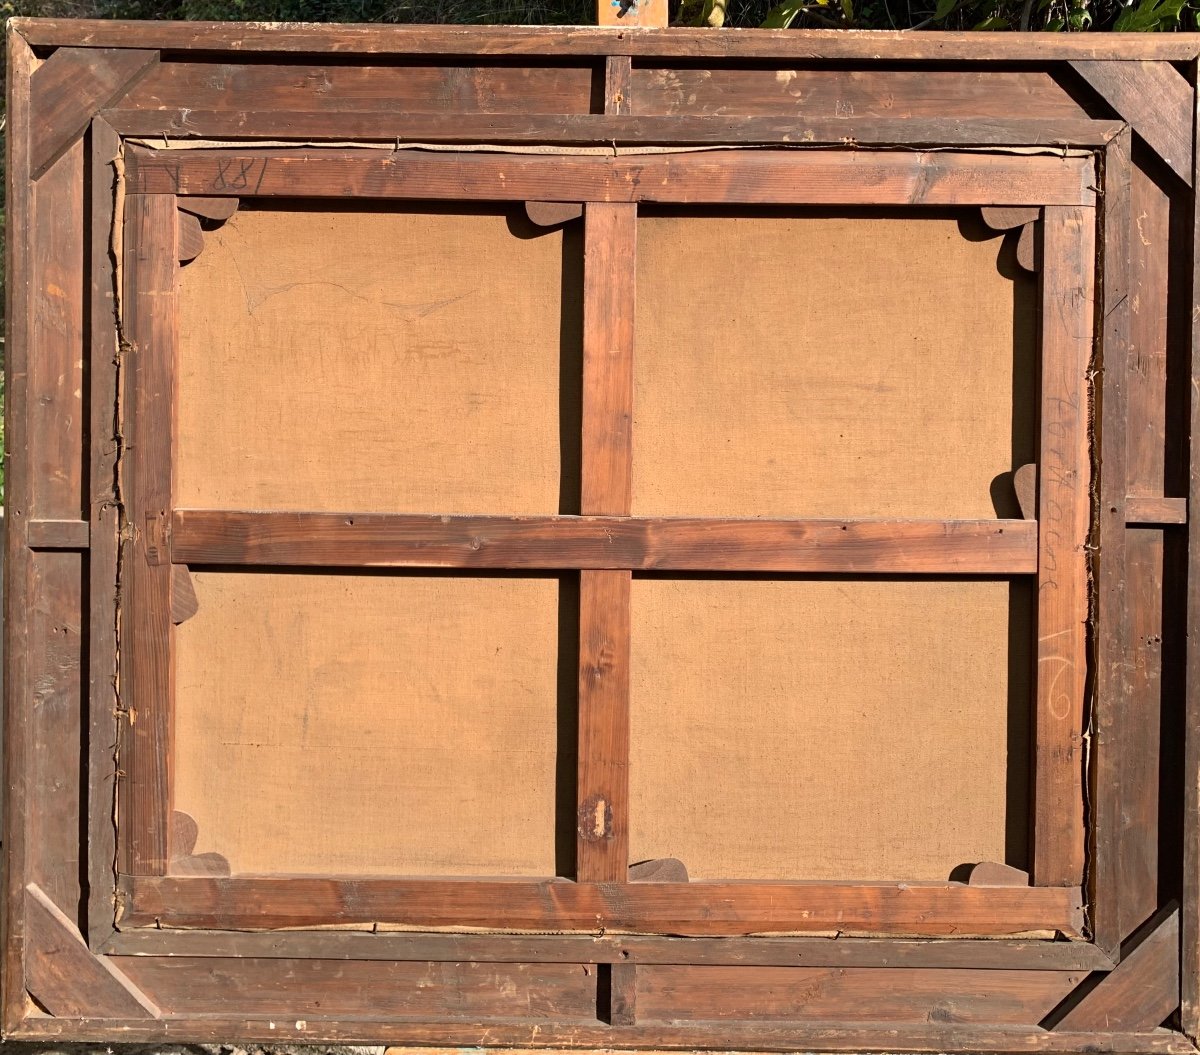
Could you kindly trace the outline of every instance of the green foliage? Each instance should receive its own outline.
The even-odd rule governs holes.
[[[1114,25],[1115,31],[1128,31],[1145,32],[1175,29],[1179,24],[1186,5],[1185,0],[1143,0],[1135,6],[1131,4],[1122,10]]]

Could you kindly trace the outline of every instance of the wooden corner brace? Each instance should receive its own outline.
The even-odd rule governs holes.
[[[74,143],[82,136],[96,112],[117,100],[158,61],[159,53],[153,50],[110,48],[60,47],[32,74],[30,93],[36,108],[30,131],[30,166],[32,178],[36,181]]]
[[[1192,186],[1193,144],[1193,90],[1187,79],[1168,62],[1133,60],[1082,60],[1070,62],[1071,68],[1125,120],[1148,147],[1188,186]]]
[[[1123,945],[1120,963],[1080,997],[1073,995],[1064,1014],[1057,1012],[1044,1024],[1056,1031],[1142,1032],[1157,1028],[1180,1007],[1180,918],[1178,906],[1170,905],[1153,917]]]
[[[161,1017],[158,1009],[107,957],[93,955],[76,926],[35,883],[25,887],[26,959],[26,989],[39,1006],[55,1017],[87,1018],[150,1019]]]

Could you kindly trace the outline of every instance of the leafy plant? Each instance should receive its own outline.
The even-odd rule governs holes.
[[[1116,19],[1113,28],[1117,31],[1149,32],[1174,29],[1179,25],[1181,16],[1186,4],[1186,0],[1143,0],[1136,4],[1131,3],[1122,10]]]

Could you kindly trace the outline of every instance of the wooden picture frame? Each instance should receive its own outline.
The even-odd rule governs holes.
[[[7,1036],[98,1040],[282,1040],[522,1047],[894,1051],[1192,1051],[1200,999],[1200,930],[1196,925],[1197,661],[1190,525],[1193,325],[1196,69],[1200,38],[770,32],[260,27],[15,20],[10,26],[8,468],[4,1028]],[[1037,281],[1036,462],[1014,473],[1020,519],[638,516],[633,496],[636,267],[640,208],[976,209]],[[281,510],[176,502],[180,269],[235,212],[279,202],[520,203],[536,225],[580,224],[583,259],[579,510],[540,515]],[[677,861],[630,858],[631,587],[637,574],[1022,579],[1036,594],[1029,874],[993,861],[940,883],[692,879]],[[197,847],[195,822],[174,807],[174,629],[197,610],[189,568],[558,572],[578,576],[578,711],[573,870],[569,876],[249,875]]]

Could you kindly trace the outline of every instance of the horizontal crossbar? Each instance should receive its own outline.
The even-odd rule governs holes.
[[[1004,575],[1033,574],[1037,569],[1037,522],[1020,520],[790,520],[540,516],[506,517],[306,512],[266,512],[181,509],[173,513],[169,559],[179,564],[344,567],[395,567],[525,569],[626,569],[631,570]]]

